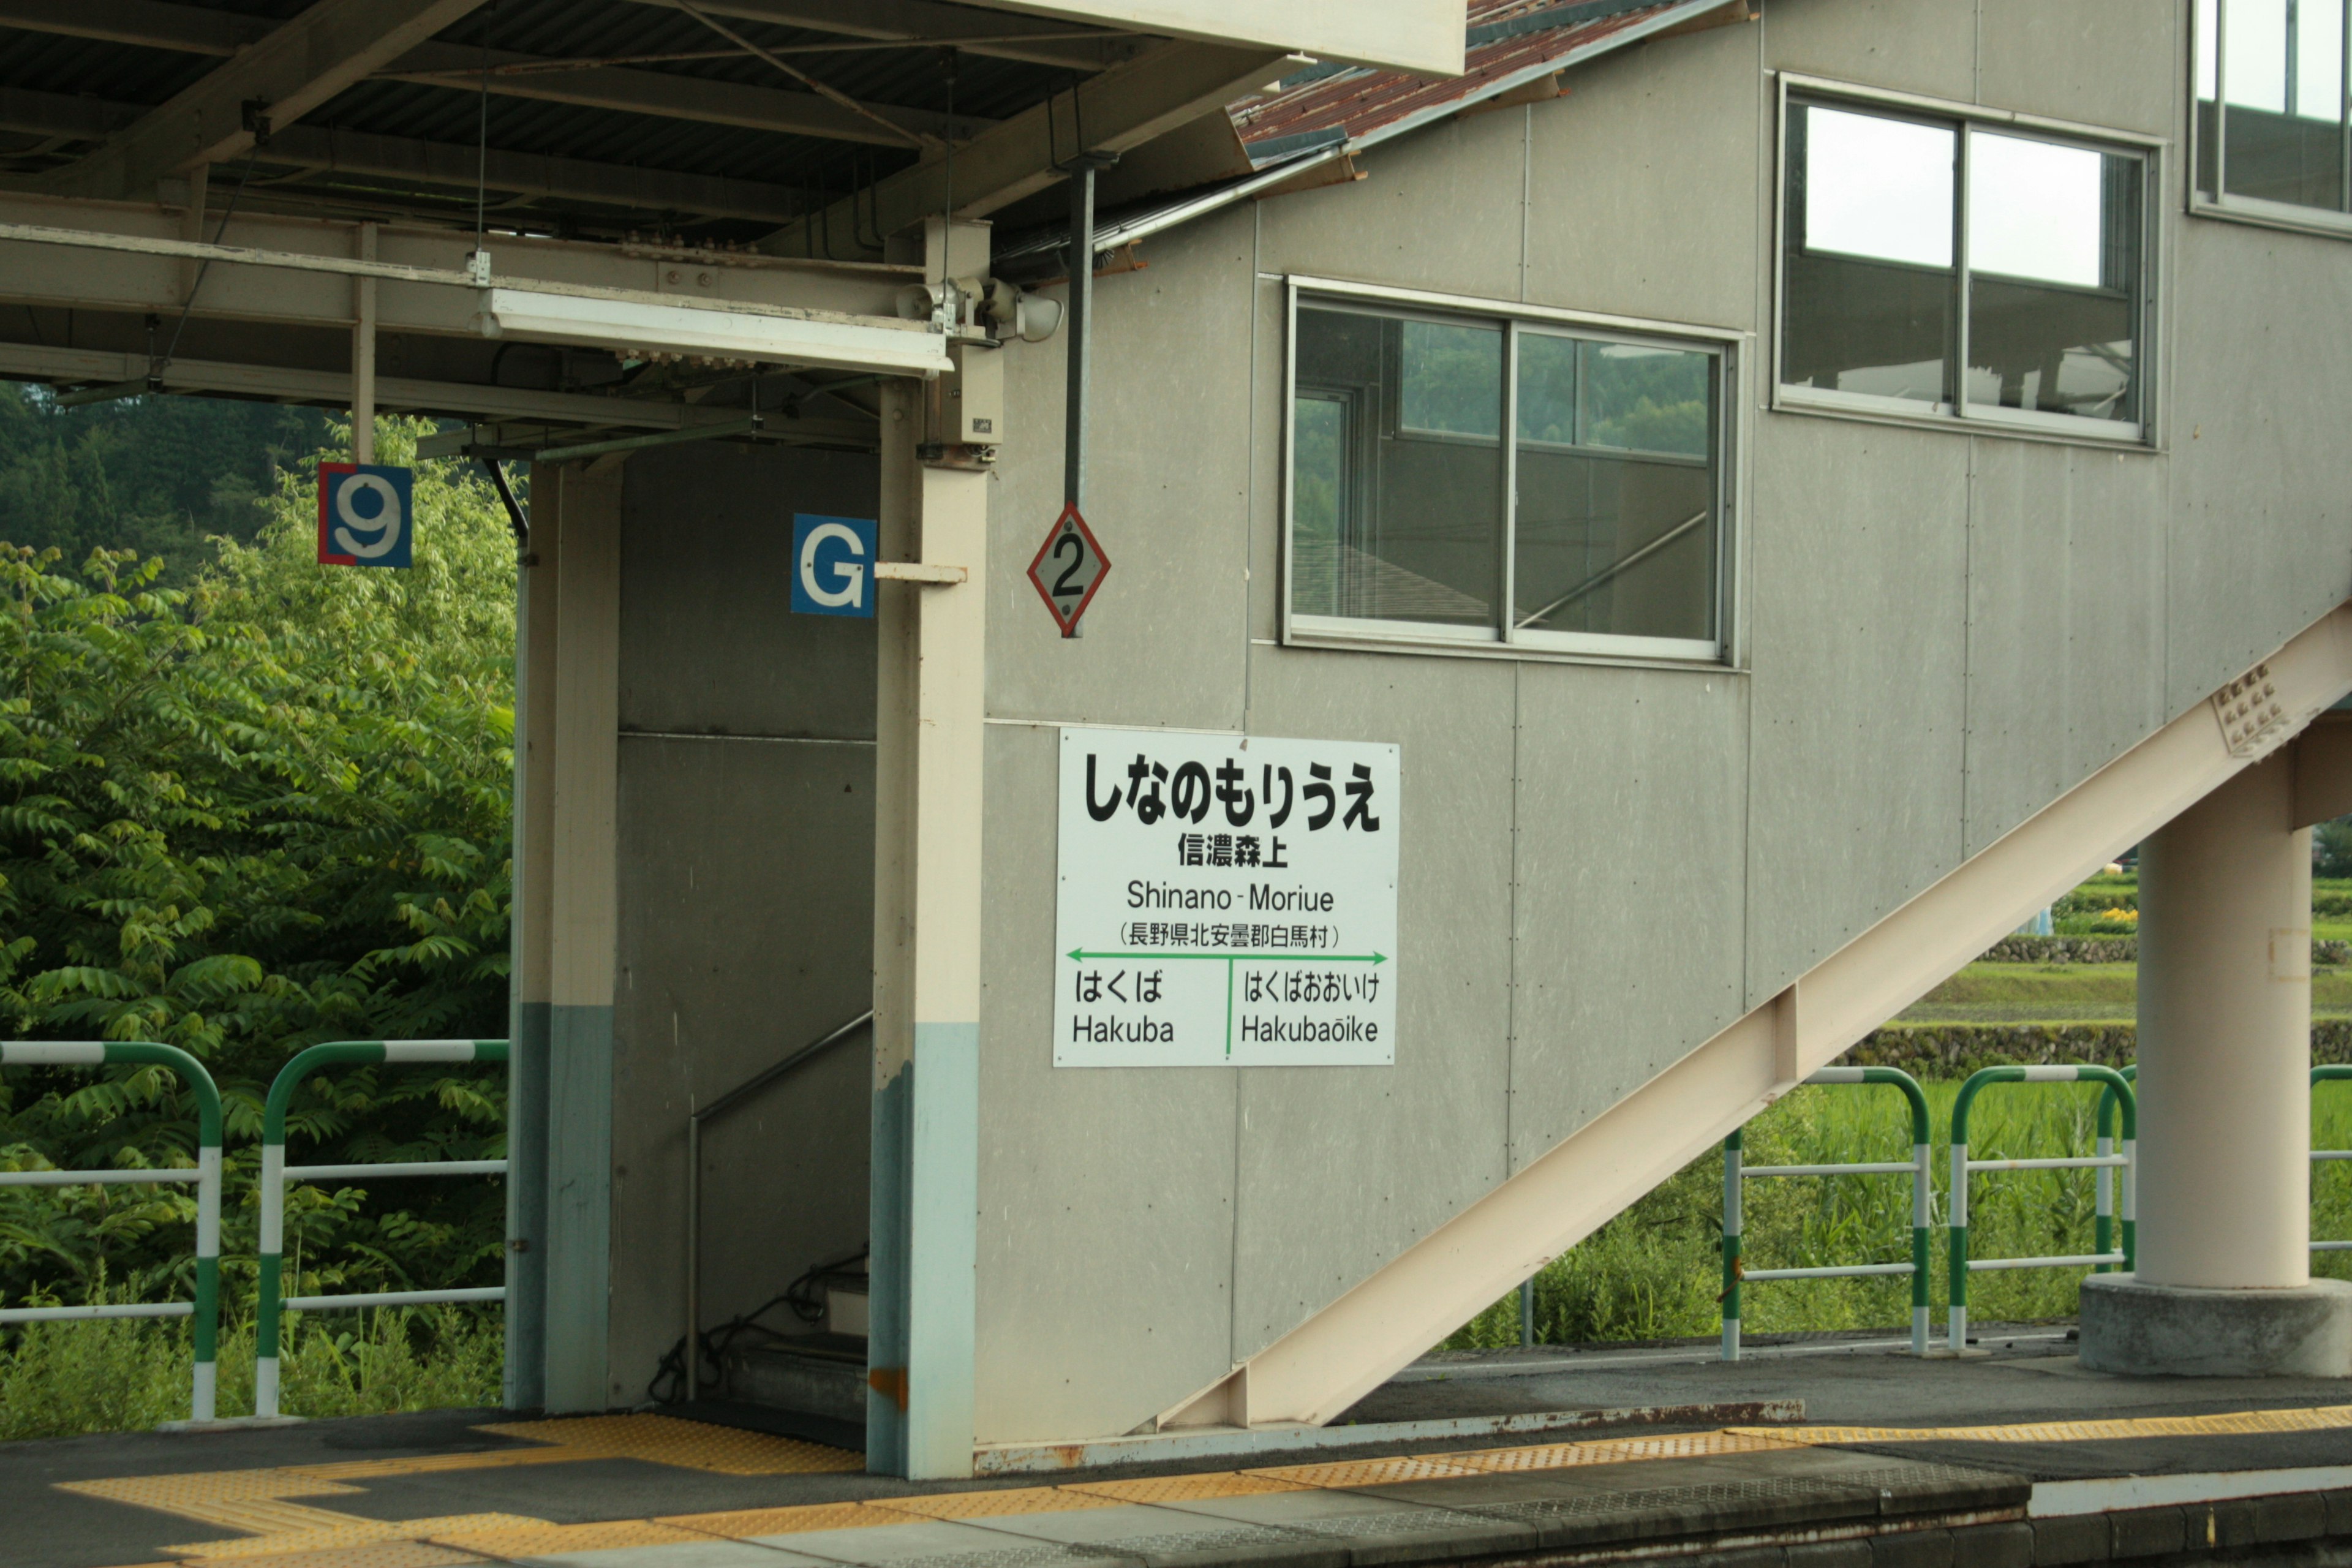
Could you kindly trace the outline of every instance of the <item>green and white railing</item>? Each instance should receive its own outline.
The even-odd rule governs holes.
[[[1898,1089],[1909,1104],[1913,1151],[1909,1161],[1779,1166],[1744,1166],[1742,1131],[1730,1133],[1724,1145],[1722,1360],[1741,1359],[1741,1289],[1745,1281],[1906,1275],[1911,1276],[1913,1350],[1926,1352],[1929,1332],[1929,1279],[1932,1207],[1931,1121],[1924,1090],[1909,1074],[1890,1067],[1825,1068],[1802,1080],[1811,1085],[1883,1085]],[[1745,1268],[1742,1249],[1742,1185],[1744,1179],[1873,1174],[1909,1174],[1913,1192],[1912,1258],[1906,1262],[1751,1270]]]
[[[2315,1091],[2322,1083],[2352,1080],[2352,1065],[2326,1065],[2313,1068],[2310,1072],[2310,1082]],[[2313,1149],[2308,1156],[2314,1163],[2334,1161],[2352,1161],[2352,1150],[2326,1150]],[[2312,1252],[2352,1250],[2352,1240],[2311,1240],[2308,1247]]]
[[[0,1173],[0,1185],[37,1186],[163,1184],[194,1184],[197,1191],[194,1300],[189,1301],[0,1309],[0,1323],[141,1318],[192,1317],[194,1349],[191,1416],[196,1422],[211,1422],[215,1415],[223,1126],[220,1098],[211,1076],[194,1058],[177,1047],[152,1042],[11,1042],[0,1045],[0,1066],[53,1066],[162,1065],[174,1069],[194,1095],[198,1105],[198,1163],[194,1169],[59,1170]]]
[[[2114,1216],[2115,1169],[2104,1165],[2096,1171],[2095,1184],[2095,1251],[2104,1254],[2115,1251]],[[2104,1158],[2116,1153],[2114,1141],[2115,1113],[2119,1100],[2114,1086],[2102,1088],[2097,1109],[2095,1152]],[[2137,1065],[2133,1063],[2119,1069],[2119,1076],[2136,1089]],[[2113,1272],[2116,1265],[2105,1262],[2097,1267],[2096,1272]]]
[[[376,1306],[505,1300],[506,1286],[282,1298],[285,1191],[293,1184],[314,1181],[506,1174],[507,1160],[394,1162],[289,1167],[285,1163],[287,1111],[295,1088],[314,1070],[331,1065],[395,1065],[507,1061],[507,1040],[334,1041],[310,1047],[292,1058],[272,1081],[265,1106],[260,1190],[259,1271],[257,1331],[256,1416],[278,1415],[282,1311],[353,1310]]]
[[[1951,1139],[1948,1348],[1955,1354],[1966,1351],[1968,1278],[1975,1270],[2098,1266],[2119,1263],[2127,1270],[2132,1265],[2136,1241],[2134,1161],[2137,1137],[2136,1100],[2130,1083],[2116,1069],[2095,1066],[2007,1066],[1982,1068],[1966,1079],[1954,1103]],[[2120,1251],[2110,1252],[2104,1247],[2091,1255],[1971,1259],[1969,1250],[1969,1178],[1972,1172],[2083,1169],[2112,1169],[2120,1173]],[[1990,1084],[2096,1081],[2106,1084],[2122,1106],[2122,1134],[2119,1150],[2086,1156],[1985,1160],[1969,1158],[1967,1122],[1977,1095]]]

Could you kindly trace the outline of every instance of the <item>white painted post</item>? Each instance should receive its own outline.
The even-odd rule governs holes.
[[[1955,1356],[1965,1352],[1967,1346],[1967,1311],[1964,1285],[1965,1245],[1955,1245],[1950,1251],[1950,1266],[1957,1273],[1950,1290],[1952,1300],[1948,1310],[1948,1348]],[[1956,1237],[1964,1237],[1969,1222],[1968,1195],[1968,1144],[1955,1141],[1950,1149],[1950,1184],[1948,1225]]]
[[[2140,859],[2139,1140],[2157,1152],[2147,1173],[2148,1219],[2137,1237],[2137,1277],[2147,1284],[2250,1289],[2300,1287],[2308,1281],[2310,848],[2308,831],[2293,831],[2293,757],[2284,753],[2221,786],[2147,841]],[[2130,1195],[2136,1171],[2126,1166],[2125,1191]]]
[[[1927,1255],[1923,1238],[1932,1234],[1932,1184],[1931,1143],[1923,1142],[1913,1144],[1912,1156],[1916,1173],[1913,1181],[1914,1268],[1924,1277],[1927,1265]],[[1911,1340],[1914,1354],[1924,1356],[1927,1352],[1931,1331],[1930,1309],[1927,1302],[1927,1291],[1923,1282],[1914,1291]]]
[[[260,1258],[283,1259],[284,1180],[285,1152],[283,1144],[263,1144],[259,1180],[259,1216],[257,1251]],[[256,1363],[255,1416],[274,1417],[278,1415],[280,1360],[276,1354],[258,1356]],[[278,1280],[270,1279],[268,1288],[278,1288]]]
[[[377,280],[370,276],[353,279],[354,315],[352,357],[352,404],[353,461],[362,466],[374,463],[375,374],[377,302]],[[363,221],[356,226],[356,257],[371,262],[376,258],[377,225]]]

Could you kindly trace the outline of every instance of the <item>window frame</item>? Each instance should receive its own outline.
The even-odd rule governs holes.
[[[1769,406],[1776,412],[1823,415],[1972,434],[1990,434],[2142,452],[2160,449],[2158,263],[2162,238],[2162,184],[2170,139],[1784,71],[1778,74],[1771,254],[1772,321]],[[1789,224],[1790,114],[1799,99],[1832,109],[1849,103],[1858,111],[1888,110],[1915,121],[1927,117],[1950,122],[1956,136],[1953,237],[1958,372],[1952,396],[1929,405],[1895,397],[1790,384],[1783,377]],[[1975,403],[1967,398],[1971,299],[1969,236],[1969,140],[1979,130],[2099,153],[2137,158],[2141,165],[2137,290],[2134,318],[2134,385],[2139,418],[2130,423]]]
[[[2214,58],[2217,113],[2215,144],[2220,173],[2211,196],[2204,192],[2198,120],[2202,58],[2199,52],[2198,0],[2188,0],[2186,100],[2188,107],[2186,209],[2192,216],[2319,236],[2352,238],[2352,211],[2334,213],[2319,208],[2227,193],[2224,185],[2227,165],[2227,45],[2229,0],[2217,0]],[[2352,15],[2345,20],[2345,94],[2348,106],[2338,121],[2340,130],[2352,121]],[[2352,148],[2347,148],[2347,165],[2352,169]]]
[[[1281,403],[1279,641],[1282,646],[1723,670],[1734,664],[1734,588],[1739,554],[1740,419],[1752,334],[1740,330],[1675,323],[1292,273],[1285,280]],[[1496,520],[1500,552],[1496,613],[1489,625],[1477,626],[1301,614],[1295,608],[1298,314],[1302,306],[1326,302],[1389,319],[1446,321],[1502,328],[1501,515]],[[1710,640],[1523,630],[1515,626],[1517,467],[1517,353],[1521,330],[1532,328],[1648,347],[1707,353],[1713,361],[1716,551],[1714,591],[1715,637]],[[1661,456],[1608,447],[1613,456],[1643,459]]]

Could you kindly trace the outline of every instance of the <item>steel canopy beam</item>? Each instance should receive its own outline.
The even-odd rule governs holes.
[[[784,186],[630,165],[617,165],[493,149],[487,153],[486,183],[492,195],[580,201],[642,210],[788,222],[806,205],[802,193]],[[478,149],[467,145],[299,126],[276,134],[261,157],[265,164],[450,186],[470,197],[478,180]],[[0,87],[0,130],[94,142],[134,121],[142,111],[139,105]]]
[[[593,428],[673,431],[733,425],[742,417],[738,410],[457,382],[378,375],[376,387],[379,409],[498,419],[543,421]],[[174,359],[160,375],[165,392],[211,394],[335,406],[350,403],[352,381],[347,373],[265,364]],[[146,355],[0,341],[0,377],[59,382],[106,382],[143,378],[150,373]],[[872,423],[814,416],[797,419],[771,417],[763,432],[775,438],[842,445],[869,444],[876,438]]]
[[[537,64],[543,57],[427,42],[373,73],[383,78],[476,93],[486,84],[481,68],[488,64],[488,90],[498,95],[869,144],[913,147],[925,136],[945,137],[953,124],[965,135],[996,123],[986,119],[892,105],[868,105],[873,113],[906,129],[903,136],[814,93],[616,67],[499,75],[498,66]]]
[[[766,258],[502,236],[493,241],[496,274],[500,282],[651,292],[698,304],[822,310],[854,315],[895,316],[898,289],[921,272],[901,268],[832,266]],[[0,193],[0,222],[108,233],[142,243],[124,251],[0,242],[0,302],[142,314],[177,310],[184,299],[187,258],[179,214],[158,206],[128,207]],[[352,225],[240,211],[225,237],[236,247],[314,255],[325,271],[300,271],[215,258],[194,313],[200,318],[268,321],[345,331],[352,324]],[[439,276],[461,273],[472,244],[471,233],[441,226],[385,226],[378,231],[379,328],[385,332],[477,337],[475,294],[471,289],[403,280],[402,268],[421,268]]]
[[[106,142],[78,163],[39,177],[37,187],[55,195],[102,199],[138,199],[151,196],[157,179],[184,169],[236,158],[252,147],[257,132],[291,124],[334,96],[477,8],[483,0],[316,0],[315,4]]]
[[[1273,78],[1295,57],[1268,50],[1175,41],[1088,79],[1076,89],[1086,134],[1084,150],[1076,145],[1070,93],[1013,116],[955,151],[952,160],[937,156],[879,180],[866,195],[838,201],[824,216],[803,218],[761,241],[761,249],[782,257],[814,253],[819,233],[859,234],[861,210],[865,225],[886,237],[944,211],[949,205],[948,172],[952,164],[954,214],[960,217],[982,217],[1065,178],[1055,155],[1066,162],[1079,153],[1122,153],[1221,106]]]
[[[544,57],[435,42],[420,37],[415,45],[361,74],[432,86],[510,97],[873,144],[913,147],[925,136],[947,136],[950,119],[933,110],[891,106],[868,106],[910,133],[898,138],[870,120],[812,93],[616,67],[499,75],[499,68],[545,64]],[[0,25],[43,33],[228,58],[257,42],[266,29],[253,18],[154,0],[0,0]],[[959,114],[952,122],[966,136],[996,122],[982,117]],[[273,132],[284,132],[289,116],[273,115]],[[705,8],[732,16],[725,5]]]
[[[0,0],[0,25],[31,31],[170,50],[228,57],[268,36],[272,25],[265,18],[153,0]]]

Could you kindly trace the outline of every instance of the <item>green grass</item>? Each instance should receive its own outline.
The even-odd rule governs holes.
[[[1900,1024],[2134,1023],[2136,1016],[2137,966],[2129,963],[2040,965],[2011,963],[1973,963],[1895,1018]],[[2352,970],[2322,968],[2313,973],[2312,1003],[2314,1016],[2352,1016]]]
[[[1707,1336],[1719,1330],[1721,1157],[1705,1154],[1538,1275],[1536,1323],[1540,1342],[1582,1342]],[[1907,1176],[1759,1179],[1745,1184],[1743,1251],[1749,1268],[1819,1267],[1908,1259],[1911,1186]],[[1907,1158],[1907,1115],[1895,1089],[1843,1086],[1801,1088],[1748,1124],[1744,1155],[1749,1165],[1845,1163]],[[2092,1172],[1990,1173],[1971,1178],[1971,1232],[1974,1257],[2090,1253],[2095,1201]],[[2094,1085],[1999,1085],[1981,1092],[1971,1116],[1971,1151],[1984,1159],[2092,1152],[2095,1096]],[[1743,1289],[1743,1324],[1749,1334],[1907,1327],[1910,1281],[1896,1278],[1752,1283]],[[1980,1322],[2071,1318],[2084,1269],[1980,1271],[1970,1278],[1970,1316]],[[1926,1085],[1935,1119],[1935,1223],[1930,1298],[1939,1325],[1948,1298],[1945,1231],[1949,1114],[1958,1083]],[[2352,1237],[2352,1162],[2315,1167],[2312,1236]],[[1493,1348],[1519,1342],[1518,1298],[1516,1291],[1481,1313],[1445,1342],[1450,1349]],[[2352,1093],[2324,1091],[2314,1098],[2314,1148],[2352,1148]],[[2315,1254],[2314,1274],[2352,1279],[2352,1254]]]
[[[281,1361],[281,1406],[288,1414],[316,1418],[437,1407],[493,1405],[499,1402],[502,1353],[501,1321],[494,1310],[434,1306],[423,1309],[374,1309],[357,1314],[289,1314],[288,1344]],[[24,1324],[0,1344],[0,1439],[47,1437],[144,1428],[188,1415],[194,1360],[187,1320],[110,1320]],[[218,1412],[225,1415],[250,1413],[253,1402],[254,1348],[251,1323],[224,1323],[219,1350]]]

